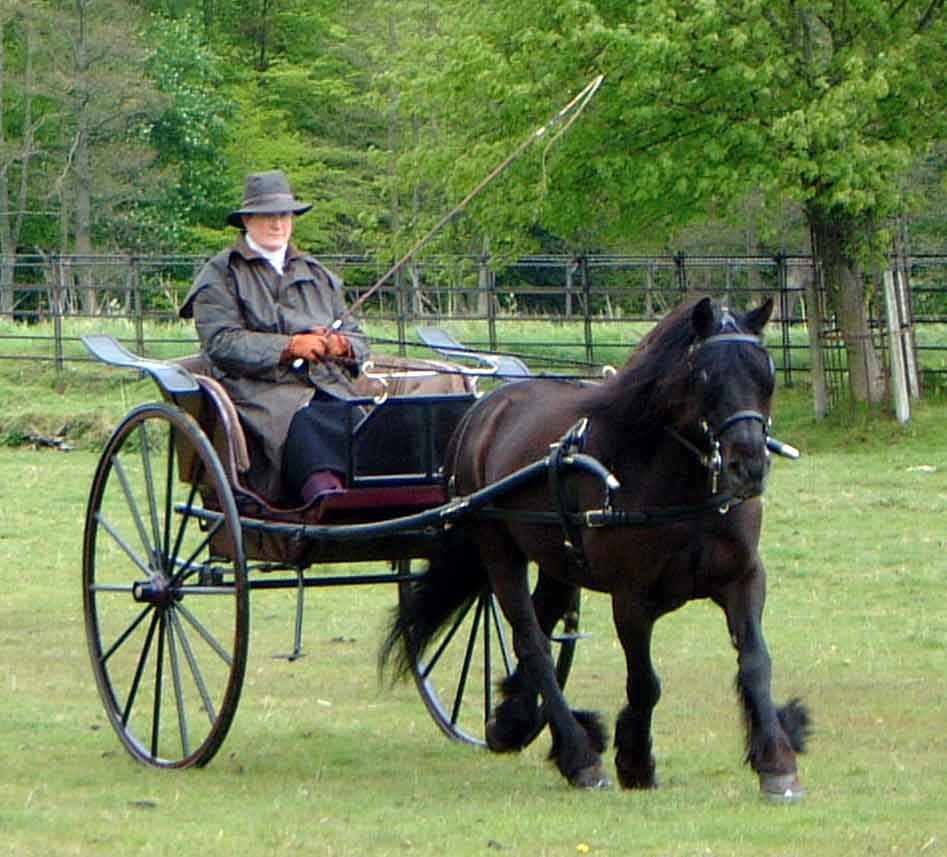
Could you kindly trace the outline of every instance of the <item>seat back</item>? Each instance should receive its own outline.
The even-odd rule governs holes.
[[[193,402],[175,402],[192,414],[210,439],[232,483],[240,485],[240,476],[249,470],[250,458],[246,437],[234,404],[224,388],[210,373],[210,363],[204,355],[198,354],[179,358],[171,362],[189,372],[196,380],[203,394],[197,408]]]

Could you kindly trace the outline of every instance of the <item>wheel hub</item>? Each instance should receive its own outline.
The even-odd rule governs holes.
[[[163,607],[169,606],[177,597],[175,591],[171,586],[167,577],[163,575],[156,575],[150,579],[136,582],[133,586],[133,597],[137,602],[152,604]]]

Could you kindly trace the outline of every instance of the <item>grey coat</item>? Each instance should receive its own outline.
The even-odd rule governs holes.
[[[272,501],[279,501],[282,455],[290,423],[297,410],[309,402],[316,388],[341,397],[355,394],[351,386],[351,375],[334,364],[314,363],[302,374],[280,360],[291,336],[345,318],[340,330],[348,337],[359,363],[368,355],[366,340],[355,321],[344,315],[341,280],[310,255],[288,246],[282,277],[267,260],[252,251],[242,236],[233,246],[211,259],[198,274],[179,312],[181,318],[194,318],[202,349],[212,364],[214,377],[226,388],[235,404],[251,446],[250,487]]]

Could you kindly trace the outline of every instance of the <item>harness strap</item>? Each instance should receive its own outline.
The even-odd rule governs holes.
[[[582,511],[570,511],[565,513],[566,523],[576,530],[583,528],[647,528],[695,519],[711,512],[724,514],[746,501],[727,494],[715,494],[698,504],[691,506],[673,506],[629,511],[619,508],[607,508]],[[563,514],[558,511],[515,510],[489,505],[478,510],[477,515],[481,517],[537,525],[563,523]]]
[[[756,421],[761,423],[765,428],[768,423],[767,419],[759,412],[754,410],[742,410],[736,412],[727,418],[716,430],[716,435],[721,436],[731,427],[741,421]]]
[[[570,488],[571,482],[564,477],[564,462],[566,458],[580,453],[584,447],[589,422],[587,417],[583,417],[564,434],[556,443],[551,445],[551,452],[547,459],[548,471],[549,493],[556,506],[555,513],[562,527],[564,547],[581,571],[585,571],[587,566],[582,543],[582,522],[575,517],[576,498]]]

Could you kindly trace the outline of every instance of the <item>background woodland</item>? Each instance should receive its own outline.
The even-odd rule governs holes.
[[[14,277],[17,253],[205,253],[230,241],[223,218],[239,199],[245,173],[280,166],[315,209],[297,224],[297,243],[318,253],[366,253],[382,258],[399,256],[498,163],[599,73],[606,81],[581,117],[562,136],[540,141],[431,244],[432,252],[488,254],[499,264],[522,253],[742,253],[813,252],[832,297],[831,309],[846,339],[855,395],[868,396],[881,377],[868,332],[867,297],[886,258],[945,247],[947,204],[947,24],[943,0],[619,0],[401,0],[397,3],[360,0],[0,0],[0,298]]]

